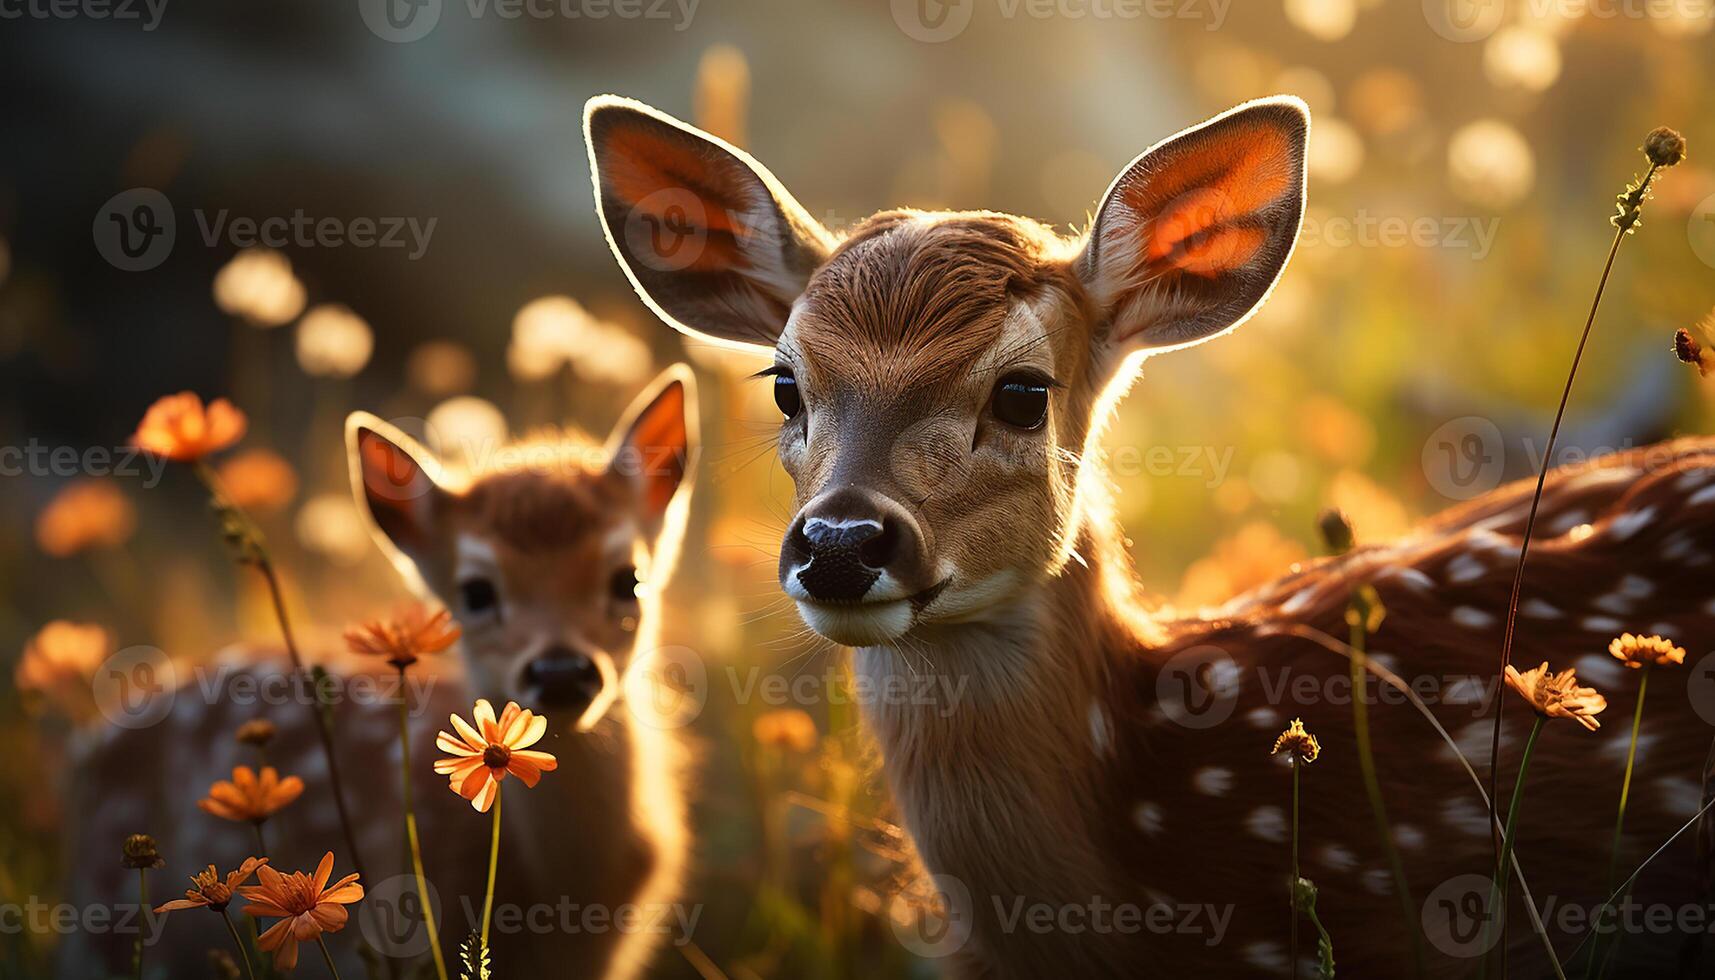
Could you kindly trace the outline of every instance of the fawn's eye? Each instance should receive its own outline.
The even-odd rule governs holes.
[[[493,611],[498,607],[498,592],[491,580],[484,578],[472,578],[461,582],[458,586],[461,604],[468,614],[481,614]]]
[[[802,399],[795,377],[784,368],[779,368],[773,379],[773,391],[775,402],[787,420],[795,419],[802,410]]]
[[[627,566],[616,571],[610,580],[610,593],[613,599],[622,602],[635,602],[637,598],[636,592],[639,582],[635,567]]]
[[[1001,422],[1026,430],[1041,428],[1046,419],[1050,382],[1037,374],[1007,374],[999,380],[991,396],[991,413]]]

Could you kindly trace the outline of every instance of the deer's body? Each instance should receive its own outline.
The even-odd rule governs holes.
[[[349,424],[355,491],[401,570],[449,607],[464,631],[458,647],[409,667],[412,782],[426,874],[438,898],[441,941],[449,963],[481,919],[491,823],[430,770],[450,713],[469,718],[475,698],[523,701],[550,719],[549,733],[537,747],[557,756],[558,768],[532,789],[513,779],[503,786],[503,834],[491,945],[497,970],[524,975],[628,978],[640,975],[655,950],[695,926],[678,903],[688,845],[684,810],[685,748],[672,730],[619,696],[635,655],[653,651],[689,487],[682,484],[694,431],[683,372],[674,372],[634,408],[608,448],[566,438],[498,456],[525,462],[455,480],[444,477],[433,457],[383,421],[361,414]],[[267,855],[283,871],[313,867],[322,852],[333,849],[342,872],[352,870],[304,691],[281,684],[293,674],[286,655],[234,648],[182,683],[163,722],[137,730],[107,729],[97,734],[78,772],[78,848],[72,876],[79,903],[108,903],[135,894],[134,873],[119,869],[113,842],[145,829],[158,839],[169,864],[151,882],[155,905],[182,892],[184,877],[212,861],[224,870],[261,851],[250,828],[203,813],[194,802],[237,764],[259,765],[256,753],[232,740],[238,725],[261,716],[281,732],[266,749],[266,763],[307,783],[303,796],[266,823]],[[345,934],[330,941],[345,975],[367,975],[359,954],[428,962],[428,946],[403,841],[397,676],[387,665],[348,656],[327,661],[340,681],[334,734],[348,805],[365,865],[366,900],[355,908]],[[206,950],[224,945],[223,930],[206,912],[173,912],[146,960],[174,977],[206,974]],[[110,935],[88,943],[64,942],[64,976],[95,976],[128,969],[131,935]],[[644,462],[620,463],[633,450]]]
[[[598,207],[616,256],[645,301],[678,330],[773,356],[781,464],[796,482],[798,511],[781,548],[780,581],[812,629],[856,650],[856,669],[870,675],[935,672],[964,693],[953,706],[878,702],[864,710],[905,823],[956,927],[934,950],[953,953],[970,977],[1286,975],[1289,771],[1268,750],[1289,719],[1301,715],[1324,743],[1323,759],[1304,770],[1303,872],[1318,883],[1342,976],[1396,976],[1409,969],[1413,932],[1400,909],[1357,772],[1346,659],[1316,638],[1346,639],[1345,606],[1357,586],[1373,582],[1389,612],[1371,649],[1420,693],[1481,774],[1496,696],[1500,630],[1531,488],[1511,486],[1430,523],[1408,540],[1326,561],[1217,610],[1182,619],[1140,601],[1101,465],[1101,429],[1145,358],[1218,337],[1250,317],[1289,258],[1302,213],[1307,112],[1293,99],[1254,102],[1162,142],[1136,159],[1107,191],[1087,232],[1069,239],[1029,219],[986,213],[885,212],[838,237],[821,228],[766,170],[742,152],[636,102],[594,99],[585,114]],[[1603,651],[1618,632],[1661,632],[1702,655],[1715,631],[1715,610],[1696,570],[1715,559],[1715,445],[1698,441],[1605,459],[1552,478],[1533,552],[1513,661],[1578,666],[1613,705],[1599,734],[1554,721],[1541,739],[1518,850],[1539,901],[1591,906],[1599,899],[1635,680]],[[1437,888],[1494,869],[1490,823],[1477,787],[1417,709],[1369,685],[1381,781],[1424,928],[1459,942],[1424,950],[1436,973],[1472,971],[1460,901]],[[1653,703],[1634,787],[1627,856],[1695,812],[1708,734],[1687,697]],[[1696,899],[1683,859],[1652,870],[1639,891]],[[1671,958],[1679,935],[1629,939],[1627,963]],[[1505,734],[1504,772],[1515,766],[1530,712],[1515,699]],[[670,243],[641,233],[671,209],[693,232]],[[1550,923],[1562,955],[1580,937],[1564,918]],[[1515,914],[1513,948],[1531,950],[1531,932]],[[1304,925],[1300,959],[1313,960],[1316,936]],[[1540,971],[1540,949],[1519,960]]]

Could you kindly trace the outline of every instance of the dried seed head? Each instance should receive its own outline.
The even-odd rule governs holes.
[[[126,838],[123,847],[123,866],[128,869],[155,869],[164,866],[164,860],[159,853],[156,842],[152,836],[145,834],[133,834]]]
[[[1674,351],[1676,356],[1680,361],[1690,364],[1699,364],[1702,354],[1701,346],[1691,335],[1688,330],[1682,329],[1677,330],[1674,339]]]
[[[1351,523],[1343,512],[1336,508],[1326,508],[1318,515],[1317,524],[1329,553],[1335,555],[1344,554],[1354,546],[1354,533]]]
[[[1302,720],[1294,718],[1286,730],[1277,737],[1271,754],[1286,752],[1292,760],[1308,764],[1315,762],[1320,752],[1319,741],[1305,729]]]
[[[277,728],[273,723],[265,719],[253,719],[242,724],[235,734],[235,738],[239,743],[260,749],[265,747],[273,740],[277,733]]]
[[[1642,148],[1653,165],[1660,167],[1670,167],[1682,162],[1686,154],[1686,141],[1680,133],[1668,127],[1658,127],[1647,135]]]

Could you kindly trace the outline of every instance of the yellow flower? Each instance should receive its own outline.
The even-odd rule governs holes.
[[[816,746],[818,734],[814,721],[805,711],[794,708],[782,708],[763,713],[753,723],[753,735],[760,744],[789,751],[808,752]]]
[[[1275,741],[1271,754],[1278,754],[1284,751],[1288,752],[1290,758],[1301,761],[1307,764],[1315,762],[1320,753],[1319,743],[1315,736],[1306,730],[1301,719],[1294,718],[1286,730],[1281,733]]]
[[[416,662],[419,655],[442,652],[459,639],[461,631],[444,608],[431,612],[420,603],[403,608],[390,620],[374,620],[349,629],[344,633],[348,647],[353,653],[384,656],[392,666],[403,669]]]
[[[248,766],[241,765],[233,768],[231,781],[219,780],[212,785],[207,797],[198,801],[198,807],[215,816],[232,821],[260,823],[291,803],[303,792],[304,783],[298,776],[292,776],[281,779],[274,767],[263,767],[260,776]]]
[[[246,416],[226,399],[217,399],[205,406],[194,392],[186,391],[158,399],[148,410],[131,441],[138,449],[179,462],[195,462],[236,442],[243,436],[247,426]]]
[[[1540,716],[1570,718],[1592,731],[1600,728],[1600,722],[1594,717],[1608,706],[1605,698],[1594,689],[1578,685],[1575,668],[1549,674],[1548,665],[1545,661],[1538,667],[1522,673],[1509,664],[1505,676],[1508,686],[1525,699]]]
[[[1611,641],[1609,650],[1612,655],[1623,662],[1626,667],[1636,669],[1648,665],[1662,666],[1683,664],[1687,651],[1658,635],[1643,636],[1625,633]]]
[[[91,549],[118,547],[128,540],[135,528],[136,520],[135,509],[127,497],[109,481],[90,480],[72,483],[54,497],[40,513],[35,523],[35,535],[42,552],[55,557],[66,557]]]
[[[457,735],[443,731],[438,734],[436,746],[453,757],[437,760],[434,764],[435,772],[449,776],[449,788],[471,802],[478,812],[488,812],[499,792],[500,783],[509,773],[521,779],[528,788],[536,785],[542,772],[557,769],[557,760],[549,753],[526,749],[541,739],[547,728],[547,719],[510,701],[497,719],[489,700],[479,698],[474,707],[474,727],[455,714],[449,717]]]

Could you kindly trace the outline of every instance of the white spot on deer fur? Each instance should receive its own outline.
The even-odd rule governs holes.
[[[1309,604],[1314,592],[1314,587],[1307,587],[1296,592],[1279,607],[1280,612],[1287,615],[1294,615],[1302,611]]]
[[[1647,627],[1647,632],[1653,634],[1659,635],[1668,639],[1677,639],[1679,635],[1679,629],[1672,623],[1663,621],[1654,623]]]
[[[1582,509],[1575,509],[1556,516],[1546,529],[1552,535],[1562,535],[1567,533],[1577,526],[1587,523],[1589,517],[1588,512]]]
[[[1628,540],[1640,530],[1650,524],[1655,518],[1657,509],[1654,505],[1614,517],[1607,527],[1607,535],[1618,541]]]
[[[1715,468],[1702,467],[1685,470],[1676,478],[1673,485],[1675,490],[1686,491],[1710,482],[1715,479]]]
[[[1390,873],[1387,869],[1376,868],[1365,871],[1362,877],[1364,887],[1373,894],[1380,896],[1392,894],[1393,881]]]
[[[1113,727],[1107,712],[1100,703],[1092,701],[1088,709],[1088,723],[1092,742],[1097,756],[1105,756],[1111,751],[1113,740]]]
[[[1686,502],[1686,506],[1694,506],[1703,504],[1711,501],[1715,501],[1715,486],[1706,486],[1690,496]]]
[[[1408,824],[1395,824],[1393,828],[1393,836],[1398,846],[1405,850],[1419,850],[1425,845],[1425,837],[1422,831],[1414,825]]]
[[[1281,717],[1275,709],[1267,707],[1258,707],[1246,713],[1246,719],[1252,726],[1260,730],[1270,731],[1281,728]]]
[[[1435,587],[1435,583],[1430,576],[1418,569],[1405,566],[1394,566],[1383,570],[1377,577],[1380,580],[1395,580],[1417,592],[1425,592],[1432,591]]]
[[[1591,682],[1603,685],[1616,685],[1621,683],[1627,670],[1619,660],[1605,653],[1599,654],[1591,653],[1578,658],[1574,663],[1581,682]]]
[[[1160,805],[1149,801],[1139,802],[1135,807],[1132,814],[1134,822],[1143,833],[1152,837],[1158,835],[1163,829],[1163,811]]]
[[[1244,961],[1253,967],[1274,972],[1284,972],[1290,967],[1289,958],[1282,944],[1273,940],[1248,944],[1241,952]]]
[[[1687,567],[1696,568],[1703,567],[1711,563],[1711,557],[1708,553],[1700,552],[1694,554],[1686,559],[1684,563]]]
[[[1454,743],[1461,755],[1474,766],[1487,766],[1490,754],[1493,736],[1493,722],[1484,720],[1472,722],[1452,733]],[[1441,746],[1441,753],[1449,759],[1453,758],[1453,750],[1442,741]],[[1502,741],[1503,750],[1510,746],[1513,740],[1509,734],[1503,732]]]
[[[1662,548],[1661,555],[1667,561],[1679,561],[1687,557],[1692,551],[1693,543],[1689,536],[1681,532],[1676,532],[1667,539]]]
[[[1616,592],[1601,595],[1591,602],[1592,607],[1598,610],[1619,615],[1629,615],[1633,609],[1633,602],[1631,598]]]
[[[1469,606],[1459,606],[1452,610],[1450,617],[1455,624],[1472,629],[1484,629],[1492,626],[1495,622],[1494,614]]]
[[[1490,833],[1489,812],[1474,801],[1460,798],[1444,802],[1442,809],[1442,821],[1452,829],[1471,836],[1487,837]],[[1472,759],[1473,765],[1477,765],[1476,761]]]
[[[1588,616],[1581,621],[1581,627],[1587,631],[1604,634],[1612,634],[1622,630],[1622,621],[1609,616]]]
[[[1245,826],[1251,834],[1265,841],[1273,843],[1282,843],[1287,839],[1288,826],[1283,810],[1276,806],[1261,806],[1252,811],[1246,819]]]
[[[1701,608],[1704,613],[1711,616],[1715,616],[1715,599],[1710,599],[1703,604]]]
[[[1682,821],[1688,820],[1697,813],[1701,806],[1701,786],[1696,782],[1686,777],[1666,777],[1655,780],[1655,785],[1660,795],[1662,808],[1668,816]]]
[[[1542,599],[1533,597],[1522,602],[1520,606],[1520,615],[1530,618],[1549,620],[1561,618],[1564,614],[1560,609]]]
[[[1388,653],[1376,653],[1368,656],[1368,660],[1393,673],[1398,674],[1400,669],[1400,662],[1396,656]]]
[[[1446,566],[1446,575],[1448,580],[1453,583],[1463,583],[1473,581],[1483,576],[1487,570],[1486,566],[1473,555],[1466,553],[1458,556]]]
[[[1650,580],[1635,574],[1626,574],[1615,589],[1619,593],[1634,599],[1646,598],[1653,594],[1655,586]]]
[[[1226,767],[1203,767],[1192,774],[1192,784],[1197,791],[1206,795],[1219,797],[1225,795],[1230,791],[1233,781],[1233,772]]]
[[[1580,543],[1588,539],[1594,533],[1594,528],[1592,524],[1584,523],[1571,528],[1567,533],[1566,537],[1573,543]]]
[[[1351,850],[1340,844],[1331,843],[1323,846],[1317,853],[1316,859],[1318,863],[1336,872],[1349,872],[1357,867],[1357,857]]]
[[[1631,467],[1613,467],[1609,468],[1594,468],[1563,481],[1557,489],[1563,492],[1573,492],[1632,481],[1640,475],[1640,471]]]
[[[1618,765],[1623,764],[1631,747],[1631,739],[1623,737],[1610,737],[1599,747],[1598,752],[1610,761]],[[1637,741],[1637,758],[1639,765],[1647,757],[1650,751],[1660,739],[1659,735],[1644,731],[1639,734]]]
[[[1493,553],[1500,556],[1510,556],[1515,558],[1520,548],[1518,540],[1512,537],[1499,534],[1479,526],[1467,535],[1467,545],[1476,550]]]

